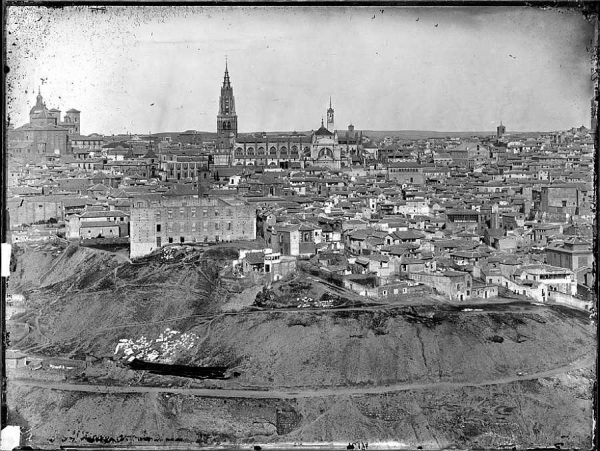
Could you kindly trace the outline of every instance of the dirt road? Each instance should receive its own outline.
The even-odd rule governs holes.
[[[347,387],[335,388],[329,387],[316,389],[298,390],[292,390],[228,389],[190,388],[178,388],[135,386],[111,386],[52,382],[40,380],[20,379],[10,379],[9,383],[55,390],[113,394],[120,393],[174,393],[207,397],[231,398],[286,399],[323,397],[342,395],[354,395],[377,394],[416,390],[445,390],[512,383],[512,382],[550,377],[578,369],[591,368],[595,363],[595,356],[591,355],[574,361],[567,365],[540,372],[528,374],[509,376],[492,380],[476,382],[439,382],[383,385],[374,387]]]

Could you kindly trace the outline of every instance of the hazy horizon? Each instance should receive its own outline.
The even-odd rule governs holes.
[[[29,6],[8,8],[7,27],[7,112],[15,128],[26,123],[39,86],[48,108],[81,109],[82,133],[120,134],[194,130],[214,131],[226,54],[236,102],[240,133],[277,130],[317,130],[332,96],[337,130],[353,123],[357,130],[389,131],[494,132],[501,120],[511,133],[563,130],[590,124],[590,103],[592,96],[591,63],[586,46],[590,45],[593,27],[578,10],[513,7],[175,7],[148,6],[106,7],[105,12],[88,6],[55,8]]]

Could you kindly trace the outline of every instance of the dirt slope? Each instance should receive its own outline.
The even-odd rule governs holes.
[[[99,395],[57,391],[38,388],[13,387],[9,392],[9,405],[19,406],[10,412],[11,418],[32,433],[30,443],[46,445],[101,443],[166,444],[174,440],[205,445],[278,442],[283,443],[332,442],[341,444],[359,440],[370,442],[370,448],[376,449],[376,442],[395,441],[398,447],[436,449],[456,446],[460,448],[539,447],[560,443],[563,448],[590,449],[592,425],[591,373],[578,371],[563,377],[490,386],[451,390],[422,390],[381,395],[324,397],[287,400],[210,398],[169,393]]]
[[[595,352],[595,327],[585,315],[565,308],[542,306],[477,306],[484,311],[461,312],[448,306],[314,312],[266,312],[244,315],[223,315],[222,308],[230,297],[217,275],[230,256],[227,251],[177,253],[151,257],[135,265],[109,252],[73,247],[63,251],[35,249],[18,254],[16,269],[10,280],[10,290],[27,294],[26,312],[17,316],[31,327],[31,333],[12,346],[33,352],[82,356],[87,352],[111,356],[119,338],[155,337],[167,327],[195,333],[201,339],[194,348],[178,356],[178,363],[231,367],[241,375],[223,383],[235,386],[276,387],[296,389],[330,386],[367,387],[403,382],[472,381],[487,380],[553,369]],[[233,399],[162,393],[110,394],[77,393],[8,384],[10,419],[30,429],[33,443],[43,445],[101,443],[225,443],[321,441],[336,442],[390,440],[411,448],[538,446],[589,447],[591,424],[591,374],[579,371],[567,376],[478,387],[422,389],[383,394],[337,395],[289,400]],[[218,315],[209,320],[192,316],[206,314]],[[183,318],[163,323],[164,318]]]
[[[521,372],[537,372],[566,364],[580,356],[593,353],[595,348],[595,334],[586,317],[561,309],[540,307],[533,311],[492,313],[480,312],[453,312],[438,310],[434,320],[415,321],[412,314],[416,309],[382,311],[352,311],[320,313],[275,313],[242,317],[231,316],[217,319],[210,324],[211,332],[205,341],[190,352],[190,361],[202,364],[232,364],[241,375],[238,382],[256,385],[289,387],[335,385],[375,385],[399,382],[472,381],[492,379]],[[201,337],[208,326],[199,326],[191,330]],[[501,343],[490,340],[493,336],[504,338]]]
[[[222,289],[219,285],[218,273],[224,254],[213,253],[183,252],[165,259],[158,256],[148,258],[143,262],[132,264],[127,259],[109,252],[74,246],[62,251],[44,252],[28,248],[17,255],[16,271],[11,275],[10,288],[12,292],[26,293],[26,313],[20,314],[16,320],[30,324],[33,332],[19,342],[14,343],[15,348],[51,354],[63,353],[111,355],[118,338],[156,333],[168,326],[187,330],[192,324],[189,319],[156,324],[166,318],[188,318],[192,315],[217,311],[216,300],[222,298]],[[135,323],[150,323],[146,326],[115,329],[115,327]]]
[[[95,274],[115,267],[128,259],[122,255],[71,245],[67,246],[48,243],[15,246],[13,259],[15,264],[9,280],[9,289],[14,292],[22,292],[54,284],[69,279],[73,279],[83,274],[82,268],[85,268],[85,274]]]

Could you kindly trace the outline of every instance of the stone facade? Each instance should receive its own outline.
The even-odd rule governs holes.
[[[38,222],[45,222],[51,220],[59,221],[64,219],[63,206],[63,198],[59,196],[33,196],[25,198],[14,198],[7,200],[7,208],[9,215],[11,227],[24,224],[32,224]]]
[[[553,266],[566,268],[577,272],[580,268],[591,268],[593,264],[593,252],[591,243],[577,237],[573,237],[561,243],[554,243],[546,248],[547,263]]]
[[[224,80],[222,85],[217,118],[217,151],[214,155],[214,166],[257,166],[278,167],[286,169],[319,166],[334,169],[350,166],[352,162],[352,156],[356,154],[361,136],[359,132],[354,131],[354,126],[350,126],[344,136],[342,145],[339,142],[337,132],[334,127],[334,110],[330,102],[327,112],[327,128],[321,121],[321,126],[317,131],[310,134],[293,133],[282,135],[267,135],[266,133],[238,135],[238,120],[235,110],[235,102],[230,77],[226,66]]]
[[[387,179],[396,182],[399,184],[405,184],[424,185],[425,179],[423,172],[423,167],[421,164],[413,162],[402,162],[398,163],[394,163],[389,165],[387,169]]]
[[[547,186],[542,187],[541,192],[541,200],[540,211],[544,213],[555,213],[573,215],[579,214],[580,194],[577,185],[573,184],[559,184],[561,185]]]
[[[63,122],[60,118],[61,112],[57,109],[48,109],[40,93],[38,93],[36,103],[30,111],[30,122],[18,128],[8,130],[7,150],[10,157],[30,162],[45,162],[48,158],[67,154],[70,150],[69,135],[78,136],[80,132],[80,111],[72,109],[65,114]]]
[[[256,207],[251,205],[236,197],[168,196],[148,195],[134,198],[131,209],[130,232],[130,257],[136,258],[146,255],[165,245],[173,243],[196,243],[238,240],[254,240],[256,236]]]
[[[472,297],[472,277],[469,273],[454,271],[448,271],[441,273],[412,273],[409,275],[410,279],[420,282],[435,289],[442,294],[446,295],[452,300],[462,301]]]

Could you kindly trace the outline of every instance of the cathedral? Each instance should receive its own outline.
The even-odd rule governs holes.
[[[222,160],[222,164],[233,166],[258,166],[277,167],[287,169],[298,169],[312,167],[324,167],[337,170],[351,165],[353,156],[357,153],[360,142],[360,135],[354,131],[354,127],[350,125],[342,140],[338,139],[338,135],[334,125],[334,111],[330,97],[329,107],[326,112],[326,126],[321,119],[321,127],[310,134],[295,133],[277,134],[258,133],[252,134],[238,134],[238,124],[232,85],[226,62],[225,72],[219,102],[219,109],[217,117],[217,145],[218,153],[226,155],[226,159]]]
[[[61,121],[61,111],[54,108],[48,109],[39,90],[38,93],[35,104],[30,111],[30,124],[43,126],[46,125],[52,125],[67,129],[68,135],[80,135],[80,111],[75,109],[71,109],[66,112],[63,121]]]
[[[48,159],[69,153],[69,139],[80,134],[80,111],[71,109],[66,112],[63,120],[61,122],[61,111],[54,108],[48,109],[39,90],[35,104],[31,109],[29,115],[29,123],[15,129],[8,129],[8,138],[7,149],[9,156],[16,158],[34,162],[43,162]]]

